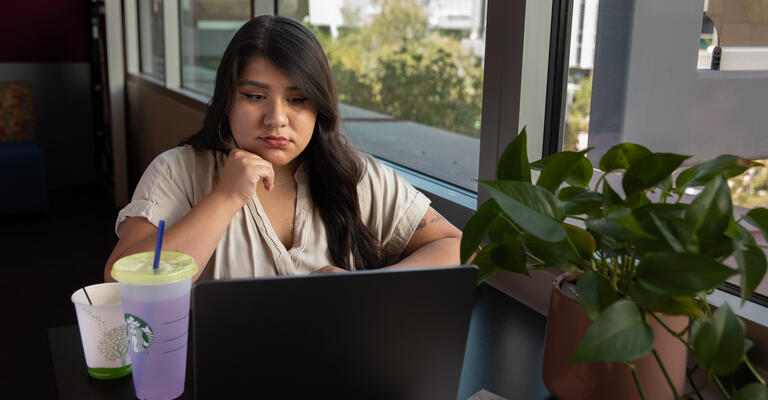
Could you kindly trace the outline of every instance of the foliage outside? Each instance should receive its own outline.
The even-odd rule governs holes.
[[[334,38],[326,31],[310,26],[318,36],[327,55],[337,86],[340,102],[389,115],[394,118],[408,120],[462,134],[479,137],[481,113],[483,68],[481,59],[471,54],[454,35],[445,34],[429,27],[421,2],[416,0],[380,0],[381,12],[365,24],[356,9],[343,9],[346,28],[340,29],[338,37]]]
[[[732,275],[740,274],[742,302],[750,297],[765,274],[767,265],[764,252],[744,225],[748,222],[768,236],[768,210],[756,207],[738,220],[734,220],[730,189],[725,180],[741,174],[757,163],[736,156],[722,155],[702,164],[687,168],[675,178],[673,174],[688,157],[669,153],[654,153],[639,144],[623,143],[612,147],[599,161],[600,176],[594,188],[589,186],[594,171],[584,152],[562,151],[529,164],[526,152],[526,135],[524,130],[505,150],[500,159],[496,181],[480,181],[493,197],[480,206],[465,227],[461,245],[461,261],[471,261],[480,267],[480,281],[502,269],[522,273],[551,266],[582,274],[577,283],[577,291],[585,314],[594,320],[572,358],[572,362],[625,362],[635,374],[633,360],[653,351],[654,336],[647,321],[656,320],[691,351],[699,367],[707,371],[706,381],[697,383],[691,393],[678,393],[660,360],[656,357],[676,398],[683,399],[696,393],[712,380],[727,398],[739,399],[754,395],[768,396],[765,381],[753,368],[746,354],[752,343],[747,338],[744,325],[726,304],[713,313],[707,302],[707,295]],[[689,316],[690,322],[684,331],[677,333],[665,324],[661,314]],[[681,202],[685,189],[704,188],[690,204]],[[622,173],[621,188],[613,188],[606,179],[606,175]],[[745,381],[731,378],[738,368],[750,371]],[[732,255],[739,266],[733,270],[721,263]],[[534,185],[531,180],[531,169],[542,171]],[[637,378],[638,392],[645,398]]]

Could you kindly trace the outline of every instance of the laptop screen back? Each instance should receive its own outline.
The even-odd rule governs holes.
[[[197,399],[230,398],[339,398],[392,399],[451,399],[456,397],[474,297],[477,269],[473,266],[459,266],[396,270],[379,270],[342,273],[202,282],[194,287],[192,302],[195,390]]]

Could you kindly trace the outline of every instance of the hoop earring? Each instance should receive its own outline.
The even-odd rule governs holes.
[[[218,129],[217,130],[218,136],[222,145],[222,146],[226,146],[226,142],[223,138],[221,133],[222,121],[220,121],[218,125]]]

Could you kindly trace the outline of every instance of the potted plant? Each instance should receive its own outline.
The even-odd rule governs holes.
[[[655,153],[640,145],[624,142],[613,147],[599,160],[599,177],[592,185],[593,167],[584,152],[565,151],[528,163],[525,128],[504,150],[498,165],[497,180],[479,182],[493,197],[481,205],[465,226],[461,246],[461,260],[479,265],[481,282],[501,269],[526,274],[531,270],[555,267],[575,275],[577,296],[584,314],[588,317],[583,338],[576,332],[559,332],[565,336],[577,336],[575,353],[565,355],[569,363],[622,363],[623,373],[630,375],[634,394],[645,399],[644,371],[636,371],[637,359],[650,359],[666,382],[658,382],[677,398],[688,398],[673,375],[685,374],[685,353],[681,365],[684,371],[670,371],[653,342],[662,332],[696,360],[696,368],[706,370],[705,382],[694,384],[693,393],[712,381],[731,399],[768,398],[768,388],[745,356],[750,344],[743,324],[726,304],[713,312],[707,302],[707,295],[736,273],[741,276],[741,302],[750,297],[766,273],[766,256],[742,222],[756,226],[768,237],[768,209],[754,208],[736,221],[733,216],[730,190],[726,180],[759,163],[726,154],[676,173],[688,156],[668,153]],[[727,386],[722,378],[741,368],[749,369],[752,383]],[[700,192],[690,202],[682,199],[689,188]],[[729,257],[735,259],[736,269],[722,264]],[[554,315],[549,315],[548,336],[552,332]],[[541,171],[533,185],[530,170]],[[678,328],[668,321],[678,318]],[[608,183],[620,177],[620,185]]]

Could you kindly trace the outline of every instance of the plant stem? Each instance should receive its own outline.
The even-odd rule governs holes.
[[[546,264],[545,262],[529,252],[525,251],[526,256],[531,258],[539,264]]]
[[[759,382],[761,384],[766,386],[766,382],[762,377],[756,370],[745,355],[743,358],[744,362],[755,377]]]
[[[680,340],[689,350],[693,351],[692,345],[686,341],[682,335],[683,334],[679,334],[672,329],[662,320],[654,313],[653,312],[649,312],[650,315],[663,327],[671,334]]]
[[[724,396],[726,399],[730,399],[731,397],[725,388],[722,384],[717,376],[714,375],[712,376],[718,388]]]
[[[632,374],[632,376],[641,399],[646,400],[646,397],[638,377],[635,366],[632,362],[625,362],[624,364],[629,368]]]
[[[595,185],[594,189],[597,191],[600,189],[600,183],[604,180],[608,173],[609,172],[604,172],[598,180]]]
[[[655,348],[651,350],[654,356],[666,379],[676,399],[679,395],[679,394],[675,385],[668,373],[666,369]]]
[[[700,400],[704,400],[700,390],[707,386],[709,384],[709,380],[710,376],[708,374],[704,384],[698,387],[696,386],[691,374],[696,370],[697,366],[696,366],[690,370],[686,369],[686,376],[690,384],[693,389],[679,397],[682,399],[688,400],[687,399],[695,393]]]

